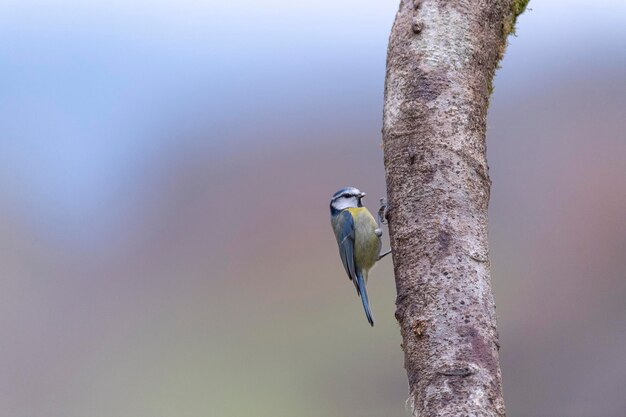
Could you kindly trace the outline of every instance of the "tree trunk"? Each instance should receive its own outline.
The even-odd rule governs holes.
[[[402,0],[390,36],[386,72],[383,137],[387,187],[389,227],[397,289],[396,316],[401,328],[409,386],[409,400],[414,416],[505,416],[498,355],[499,348],[494,299],[491,291],[487,227],[487,214],[490,190],[485,141],[486,117],[494,72],[506,46],[506,39],[527,2],[518,0]]]

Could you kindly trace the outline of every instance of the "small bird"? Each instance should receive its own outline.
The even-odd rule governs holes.
[[[354,187],[347,187],[339,190],[332,197],[330,203],[331,222],[339,248],[340,257],[347,274],[355,285],[357,293],[361,298],[367,319],[373,327],[374,322],[369,305],[366,287],[369,271],[379,259],[387,255],[390,251],[380,255],[382,231],[373,216],[361,203],[366,194]]]

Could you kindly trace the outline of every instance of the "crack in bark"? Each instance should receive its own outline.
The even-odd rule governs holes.
[[[448,369],[450,370],[439,371],[438,374],[444,376],[450,376],[467,377],[475,374],[475,372],[468,367],[463,367],[465,368]]]

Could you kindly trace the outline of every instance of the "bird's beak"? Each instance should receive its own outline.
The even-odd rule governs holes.
[[[362,192],[361,193],[359,197],[360,198],[364,198],[366,195],[366,193]]]

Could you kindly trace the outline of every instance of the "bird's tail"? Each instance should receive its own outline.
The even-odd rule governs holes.
[[[371,311],[369,305],[368,297],[365,282],[361,273],[357,273],[357,280],[358,288],[363,305],[367,319],[372,327],[374,323]]]

